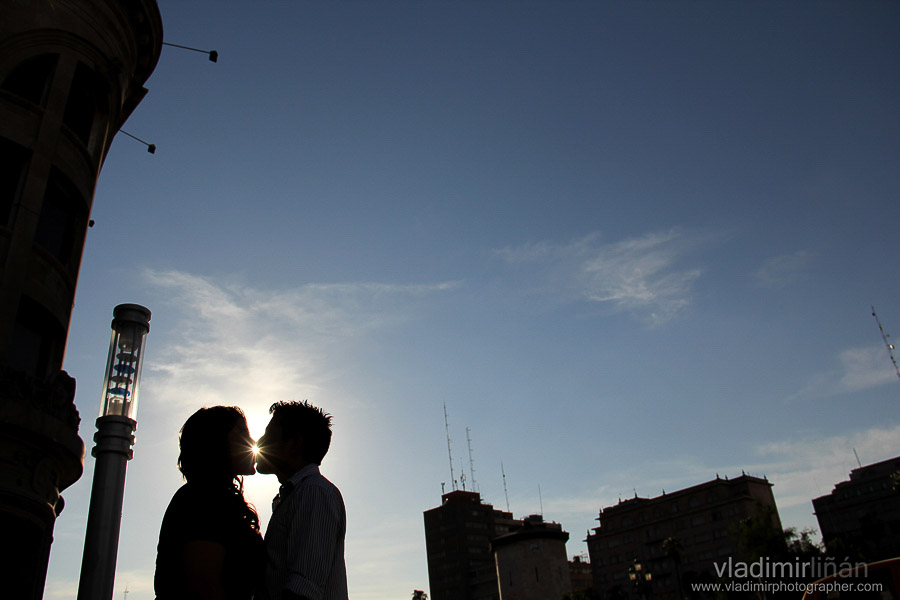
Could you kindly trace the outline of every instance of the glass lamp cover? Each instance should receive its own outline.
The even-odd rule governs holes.
[[[143,357],[143,349],[148,329],[147,324],[129,320],[116,318],[113,323],[108,359],[103,386],[100,416],[108,416],[115,415],[135,419],[139,392],[139,386]]]

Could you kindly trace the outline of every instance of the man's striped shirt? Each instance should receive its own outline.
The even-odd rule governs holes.
[[[348,596],[344,551],[344,541],[346,529],[346,515],[343,500],[339,489],[319,473],[318,465],[312,464],[304,467],[290,478],[282,487],[265,534],[267,561],[265,586],[270,600],[283,600],[285,589],[311,600],[347,600]]]

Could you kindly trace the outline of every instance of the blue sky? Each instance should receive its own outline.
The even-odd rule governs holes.
[[[447,404],[455,470],[470,473],[465,428],[471,429],[476,485],[488,502],[505,509],[500,463],[506,468],[510,508],[518,516],[542,511],[570,532],[569,555],[580,554],[600,508],[632,495],[651,496],[745,470],[771,479],[785,526],[816,527],[810,499],[827,492],[855,466],[854,447],[865,464],[900,455],[900,385],[870,312],[874,304],[887,331],[900,331],[897,225],[900,220],[900,5],[896,2],[287,2],[160,1],[166,41],[219,50],[217,65],[194,53],[165,47],[147,96],[123,129],[158,146],[155,156],[124,135],[113,144],[98,185],[68,343],[66,368],[77,378],[83,437],[91,448],[112,308],[123,301],[144,304],[153,311],[142,385],[135,456],[128,467],[116,590],[134,600],[150,599],[159,522],[181,480],[175,466],[178,428],[203,405],[234,404],[243,407],[258,435],[274,400],[310,399],[335,415],[335,442],[322,470],[344,490],[349,520],[347,555],[351,594],[361,600],[399,599],[428,586],[422,512],[439,504],[442,481],[451,489],[442,404]],[[93,465],[88,455],[83,478],[63,494],[67,506],[56,527],[45,597],[71,598],[77,585]],[[274,478],[248,477],[247,494],[267,523]]]

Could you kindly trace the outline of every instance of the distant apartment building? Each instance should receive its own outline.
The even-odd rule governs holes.
[[[678,598],[679,577],[684,590],[688,582],[714,576],[714,564],[740,555],[733,531],[741,520],[765,513],[769,506],[772,510],[773,526],[781,529],[771,483],[764,478],[744,475],[733,479],[719,478],[691,487],[652,498],[635,497],[601,510],[598,519],[601,523],[587,538],[595,591],[608,595],[617,591],[627,595],[633,592],[628,571],[637,559],[645,571],[651,573],[650,592],[654,598]],[[678,569],[673,553],[667,554],[663,543],[673,537],[678,543]]]
[[[495,509],[491,504],[483,502],[479,493],[462,490],[456,490],[442,495],[441,506],[425,511],[424,520],[431,600],[521,600],[558,598],[572,590],[565,544],[569,536],[558,523],[544,522],[542,516],[532,515],[523,520],[515,519],[512,513]]]
[[[842,555],[851,553],[869,561],[900,557],[900,492],[895,487],[896,475],[900,470],[900,456],[851,470],[849,481],[838,482],[831,493],[812,500],[813,505],[823,539],[832,551]]]
[[[424,512],[425,535],[431,600],[499,600],[495,560],[491,550],[491,540],[505,534],[522,525],[522,521],[514,519],[511,513],[495,509],[491,504],[483,503],[478,492],[455,490],[442,495],[442,502],[440,506]]]
[[[586,591],[593,588],[593,578],[591,565],[586,555],[576,555],[569,563],[569,569],[572,588],[572,592],[579,592]]]
[[[521,527],[492,540],[491,545],[496,563],[496,576],[499,588],[500,600],[560,600],[572,591],[571,580],[565,545],[570,535],[557,523],[545,523],[540,515],[533,515],[525,518]]]

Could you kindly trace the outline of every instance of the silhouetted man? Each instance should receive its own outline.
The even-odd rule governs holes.
[[[348,600],[344,550],[346,519],[345,509],[340,490],[319,473],[319,466],[330,445],[331,437],[331,416],[306,402],[277,402],[269,409],[272,416],[264,434],[258,441],[257,469],[259,473],[275,474],[282,485],[273,503],[273,512],[265,534],[267,561],[265,579],[265,587],[269,600]]]

